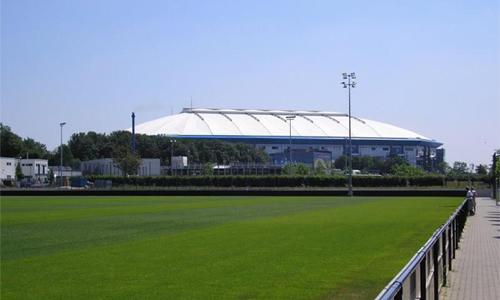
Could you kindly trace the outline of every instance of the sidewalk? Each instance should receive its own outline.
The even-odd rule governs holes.
[[[495,201],[489,198],[477,198],[477,214],[468,218],[459,247],[456,253],[456,258],[453,262],[453,268],[450,274],[448,286],[443,288],[441,292],[441,298],[453,300],[460,299],[466,300],[477,299],[500,299],[500,206],[496,206]]]

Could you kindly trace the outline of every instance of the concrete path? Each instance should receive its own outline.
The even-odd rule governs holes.
[[[495,201],[489,198],[477,198],[477,212],[475,216],[469,216],[459,246],[459,248],[456,253],[456,258],[453,262],[453,268],[450,274],[450,278],[448,286],[443,288],[441,292],[441,298],[453,300],[500,299],[500,206],[496,206]]]

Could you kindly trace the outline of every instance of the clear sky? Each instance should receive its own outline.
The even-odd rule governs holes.
[[[490,163],[493,149],[500,148],[500,40],[499,5],[497,0],[407,1],[206,1],[44,0],[1,0],[1,121],[23,137],[32,137],[54,148],[59,142],[59,122],[66,121],[65,140],[74,132],[87,131],[107,132],[130,127],[130,113],[135,110],[138,124],[189,107],[192,96],[194,107],[290,109],[347,111],[346,91],[340,87],[341,73],[356,71],[359,85],[353,92],[353,115],[385,122],[412,130],[444,143],[447,161],[461,160],[470,163]]]

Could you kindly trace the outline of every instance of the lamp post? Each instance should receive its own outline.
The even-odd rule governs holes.
[[[349,162],[348,171],[348,196],[353,196],[352,185],[352,146],[351,123],[351,87],[355,88],[356,84],[357,83],[351,80],[356,79],[356,76],[354,72],[349,74],[345,73],[342,74],[344,80],[347,80],[347,84],[345,81],[342,82],[343,88],[348,88],[348,99],[349,111],[348,109],[349,115],[349,145],[348,158]]]
[[[170,139],[171,145],[171,176],[173,176],[173,157],[174,143],[177,141],[174,139]]]
[[[60,185],[62,185],[62,175],[63,157],[63,126],[66,125],[66,122],[61,122],[60,125],[60,168],[59,173],[60,181]]]
[[[290,116],[286,116],[286,118],[289,122],[289,175],[293,174],[292,173],[292,137],[291,133],[292,125],[292,120],[296,119],[294,115],[288,115]]]

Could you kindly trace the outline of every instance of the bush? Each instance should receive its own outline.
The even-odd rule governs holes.
[[[90,176],[88,179],[93,181],[97,179],[108,180],[112,180],[114,186],[126,186],[124,185],[175,187],[181,186],[212,187],[345,187],[347,183],[347,177],[338,175],[324,176],[305,176],[297,175],[285,176],[268,175],[264,176],[174,176],[142,177],[134,176],[128,177],[96,176]],[[402,176],[353,176],[353,185],[356,187],[385,187],[428,186],[442,186],[445,182],[445,177],[436,175],[429,175],[425,176],[406,177]]]

